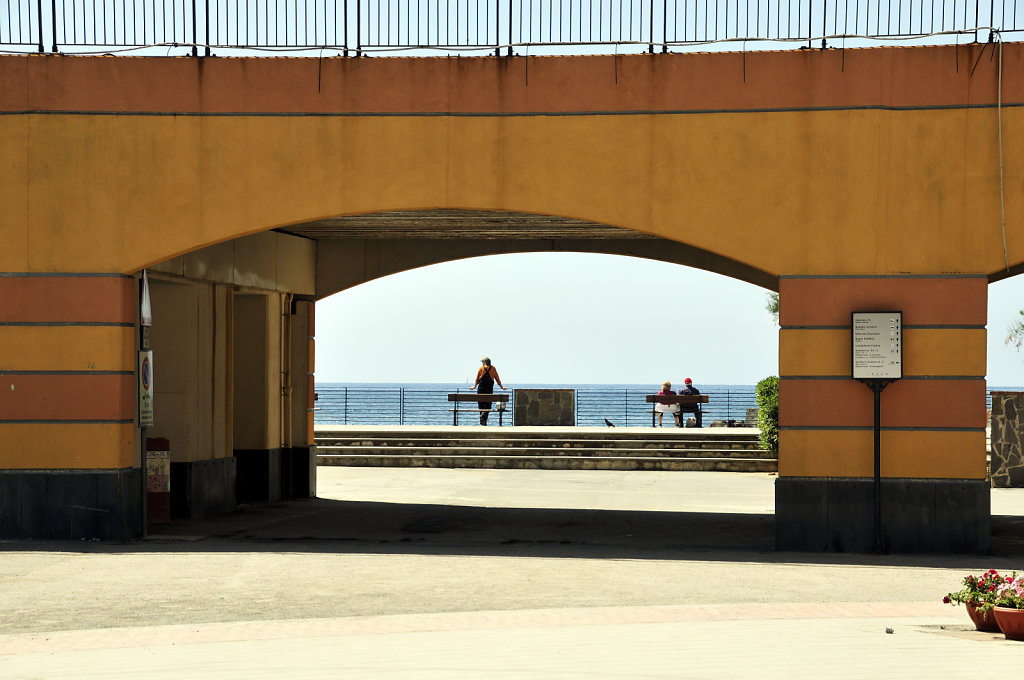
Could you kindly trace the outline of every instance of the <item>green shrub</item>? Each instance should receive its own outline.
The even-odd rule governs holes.
[[[778,384],[779,380],[777,376],[769,376],[756,384],[756,401],[758,409],[757,421],[760,432],[760,439],[761,447],[776,456],[778,455],[778,413],[779,403]]]

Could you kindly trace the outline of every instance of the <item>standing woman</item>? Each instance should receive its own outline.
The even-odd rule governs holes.
[[[492,366],[489,357],[483,357],[481,360],[482,365],[478,370],[473,388],[479,394],[493,394],[493,389],[495,381],[502,390],[505,389],[501,382],[496,369]],[[492,402],[479,402],[479,408],[481,409],[480,420],[480,425],[486,425]]]

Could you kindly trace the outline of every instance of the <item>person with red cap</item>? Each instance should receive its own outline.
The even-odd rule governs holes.
[[[678,423],[680,427],[685,427],[685,413],[694,413],[695,422],[697,427],[702,427],[702,411],[699,403],[689,404],[684,403],[680,405],[680,413],[678,419]],[[677,393],[680,395],[700,395],[699,390],[693,386],[691,378],[687,377],[684,381],[684,388]]]

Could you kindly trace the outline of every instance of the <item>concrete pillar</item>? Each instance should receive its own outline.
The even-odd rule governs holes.
[[[150,345],[153,350],[154,378],[154,423],[146,435],[168,439],[171,462],[171,508],[173,517],[199,518],[231,511],[237,504],[235,495],[236,473],[232,448],[230,362],[230,287],[178,278],[165,278],[153,273],[150,278],[153,325],[150,330]]]
[[[291,424],[285,467],[284,495],[288,498],[309,498],[316,495],[316,463],[313,428],[314,405],[314,303],[302,301],[291,304],[290,383]]]
[[[136,338],[137,280],[117,274],[39,274],[5,273],[0,274],[0,538],[107,539],[131,539],[140,535],[142,486],[136,413]]]
[[[282,499],[282,477],[281,316],[281,296],[273,293],[236,293],[234,297],[233,330],[234,451],[238,467],[238,502],[276,501]]]
[[[780,450],[776,500],[777,548],[799,550],[871,551],[874,541],[873,502],[873,393],[868,387],[852,379],[851,313],[855,311],[903,311],[903,378],[887,387],[881,394],[881,452],[883,548],[896,552],[986,552],[989,545],[989,489],[986,481],[985,400],[987,280],[984,276],[782,276],[780,283]]]

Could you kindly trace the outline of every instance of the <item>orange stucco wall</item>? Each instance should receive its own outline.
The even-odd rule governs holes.
[[[780,475],[796,477],[865,477],[873,475],[873,394],[867,386],[851,379],[851,311],[903,311],[903,378],[885,388],[881,397],[881,475],[889,477],[980,479],[985,478],[985,399],[987,279],[982,276],[903,276],[809,276],[783,277],[780,283]]]
[[[945,272],[989,273],[1004,267],[999,201],[996,93],[997,59],[977,59],[982,46],[767,53],[494,59],[168,59],[23,56],[0,58],[0,164],[9,180],[0,184],[1,230],[11,247],[0,252],[0,271],[131,271],[196,247],[277,226],[327,216],[392,209],[437,207],[518,210],[582,218],[667,236],[778,274]],[[1008,44],[1002,52],[1006,186],[1024,183],[1024,167],[1015,159],[1024,128],[1024,62],[1020,44]],[[1024,193],[1008,191],[1007,202],[1009,264],[1024,261]]]
[[[121,378],[100,378],[100,371],[132,372],[134,356],[121,319],[133,321],[130,289],[108,290],[94,280],[88,294],[57,277],[25,277],[29,274],[129,273],[197,248],[276,227],[324,217],[397,209],[465,208],[521,211],[585,219],[647,232],[692,245],[781,277],[782,333],[780,342],[782,474],[794,476],[866,476],[865,405],[870,391],[848,379],[849,312],[878,306],[905,311],[907,379],[886,391],[886,476],[977,478],[984,477],[983,391],[986,276],[1024,261],[1024,167],[1016,151],[1024,146],[1024,46],[1010,43],[998,54],[983,46],[779,52],[493,59],[229,59],[0,56],[0,268],[13,295],[0,297],[0,339],[19,357],[8,371],[63,371],[35,394],[67,386],[66,420],[97,415],[75,394],[82,369],[104,390]],[[47,410],[40,399],[17,403],[22,424],[1,434],[22,441],[30,456],[0,463],[19,467],[116,466],[130,459],[131,443],[117,427],[128,399],[123,385],[104,400],[101,417],[73,452],[48,449],[35,416]],[[78,346],[64,357],[32,347],[58,347],[69,341]],[[1000,204],[999,134],[1006,205]],[[997,79],[1002,70],[1002,111],[997,106]],[[943,405],[956,413],[950,420],[935,414]]]
[[[0,275],[0,469],[51,469],[124,468],[133,466],[136,437],[135,320],[136,280],[125,276],[25,275]]]

